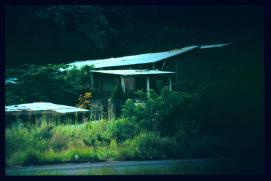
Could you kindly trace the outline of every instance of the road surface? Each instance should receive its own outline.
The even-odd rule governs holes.
[[[118,175],[129,174],[153,174],[157,173],[166,174],[228,174],[226,173],[235,174],[254,174],[261,173],[262,170],[256,168],[254,163],[246,163],[248,162],[243,160],[227,159],[186,159],[182,160],[167,160],[145,161],[115,161],[109,162],[87,163],[60,164],[54,165],[34,166],[11,168],[6,168],[6,175],[98,175],[110,175],[114,174]]]

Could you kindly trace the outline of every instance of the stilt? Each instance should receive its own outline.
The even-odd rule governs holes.
[[[94,89],[94,84],[93,73],[91,73],[91,89]]]
[[[146,88],[148,98],[150,95],[149,96],[150,85],[150,81],[148,75],[146,78]]]
[[[121,77],[121,86],[124,93],[125,93],[125,84],[124,77]]]
[[[169,79],[169,90],[172,91],[172,81],[170,76]]]
[[[99,76],[99,92],[101,92],[101,78]]]

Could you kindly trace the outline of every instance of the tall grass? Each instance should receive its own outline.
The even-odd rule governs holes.
[[[140,160],[163,159],[182,158],[185,154],[190,153],[202,155],[208,155],[209,151],[209,147],[216,147],[216,140],[204,138],[196,140],[197,145],[193,144],[186,148],[186,142],[180,141],[180,138],[172,138],[159,135],[159,133],[140,130],[137,124],[124,118],[113,120],[88,121],[83,123],[71,124],[61,124],[42,120],[41,124],[26,124],[17,123],[5,130],[6,154],[6,166],[25,165],[37,165],[58,163],[79,162],[92,162],[118,160]],[[193,153],[189,148],[198,151]]]

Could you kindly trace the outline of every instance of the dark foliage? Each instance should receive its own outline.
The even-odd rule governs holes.
[[[206,7],[198,6],[64,6],[7,6],[6,11],[6,64],[13,66],[19,66],[25,63],[29,64],[66,63],[77,60],[114,57],[145,52],[162,51],[169,49],[179,48],[187,45],[196,44],[204,44],[220,42],[230,42],[244,46],[252,45],[252,47],[258,47],[259,43],[263,41],[263,8],[254,6],[204,6]]]
[[[37,102],[41,101],[46,102],[51,102],[70,105],[75,105],[80,94],[90,91],[89,85],[90,73],[92,68],[87,66],[82,68],[81,70],[73,69],[67,72],[68,73],[59,71],[61,67],[62,68],[67,67],[64,65],[52,65],[50,64],[45,66],[29,65],[25,65],[24,69],[15,69],[16,70],[20,70],[20,74],[14,72],[14,70],[8,72],[13,76],[17,76],[19,83],[6,87],[5,105],[13,104],[17,104],[29,102]],[[50,91],[47,90],[50,89]]]

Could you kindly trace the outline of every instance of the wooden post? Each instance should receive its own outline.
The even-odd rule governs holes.
[[[148,76],[146,78],[146,88],[148,98],[150,95],[149,96],[150,84],[150,80]]]
[[[124,77],[121,77],[121,86],[124,93],[125,93],[125,84]]]
[[[91,88],[94,89],[94,84],[93,73],[91,73]]]
[[[172,91],[172,81],[170,76],[169,79],[169,90]]]
[[[118,81],[120,81],[118,76],[115,80],[116,86],[119,86],[120,82]]]
[[[179,76],[179,71],[177,70],[181,69],[177,66],[179,66],[179,61],[178,64],[176,60],[175,63],[175,73],[176,71],[175,76],[175,83],[177,83],[179,79],[180,75]],[[183,70],[182,71],[183,73]]]
[[[101,92],[101,78],[99,76],[99,92]]]

